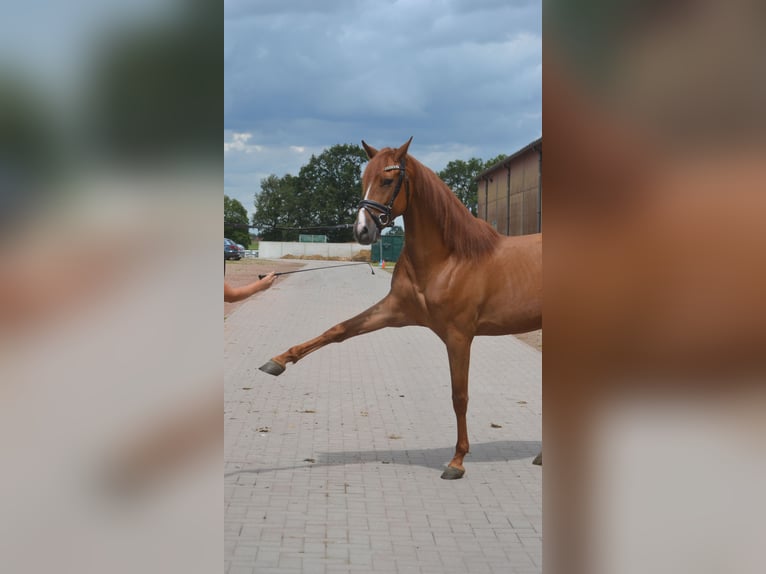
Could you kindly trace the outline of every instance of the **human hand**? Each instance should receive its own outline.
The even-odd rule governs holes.
[[[276,272],[272,271],[266,275],[261,279],[261,281],[265,287],[266,288],[268,288],[272,286],[277,277]]]

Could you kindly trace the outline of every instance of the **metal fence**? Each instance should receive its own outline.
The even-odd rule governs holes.
[[[404,244],[405,237],[402,235],[389,235],[381,237],[381,240],[371,246],[371,261],[379,261],[384,260],[390,262],[394,262],[398,260]]]

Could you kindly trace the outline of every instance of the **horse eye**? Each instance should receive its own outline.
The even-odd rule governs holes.
[[[392,184],[394,180],[390,179],[385,179],[382,181],[382,185],[384,186],[388,186]]]

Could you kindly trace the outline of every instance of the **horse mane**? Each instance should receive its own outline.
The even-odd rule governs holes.
[[[419,185],[411,192],[420,194],[422,199],[442,225],[443,241],[447,248],[460,258],[477,258],[492,252],[500,238],[500,234],[486,222],[474,216],[445,183],[435,172],[412,157],[408,155],[406,160],[412,165],[417,166],[417,178]]]

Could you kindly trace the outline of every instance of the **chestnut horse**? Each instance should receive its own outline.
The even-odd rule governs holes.
[[[393,274],[390,291],[381,301],[354,317],[334,326],[318,337],[292,347],[263,365],[260,369],[272,375],[281,375],[289,362],[294,363],[323,346],[386,327],[422,326],[430,328],[446,345],[449,358],[453,405],[457,420],[457,442],[454,456],[442,475],[443,479],[456,479],[464,476],[463,460],[469,449],[466,421],[470,351],[473,338],[478,335],[502,335],[522,333],[542,328],[542,234],[511,237],[500,235],[487,223],[474,217],[435,173],[407,154],[411,139],[397,149],[385,148],[379,151],[362,142],[370,160],[363,174],[363,198],[359,206],[353,234],[360,244],[370,245],[379,239],[381,231],[400,215],[404,218],[406,240]]]

